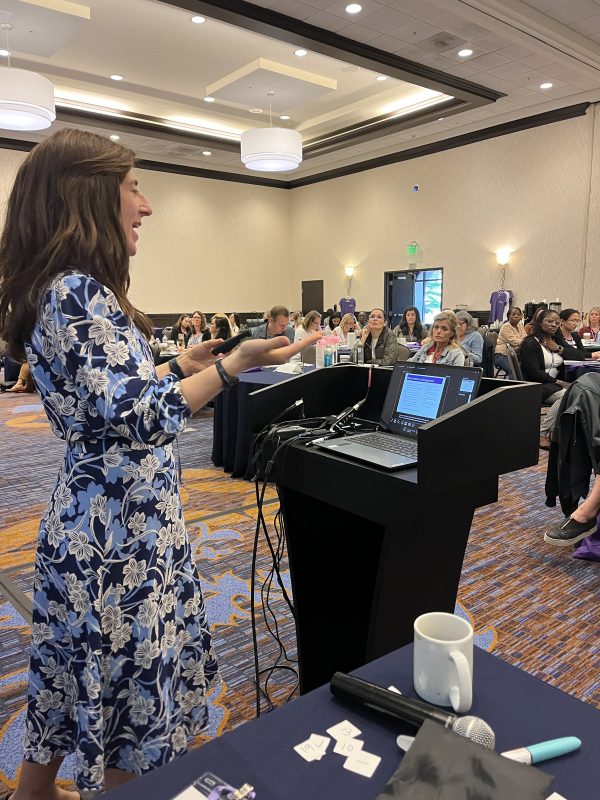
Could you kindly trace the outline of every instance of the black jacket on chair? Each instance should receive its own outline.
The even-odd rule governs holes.
[[[542,401],[561,390],[560,384],[545,371],[543,350],[539,342],[533,335],[528,335],[522,342],[519,353],[522,369],[524,379],[528,381],[537,382],[542,384]],[[570,355],[565,352],[562,357],[568,357]],[[570,352],[574,348],[569,348]]]
[[[580,498],[586,497],[589,491],[590,472],[600,473],[600,374],[593,372],[585,374],[572,384],[562,400],[554,431],[547,471],[545,489],[547,499],[546,505],[555,507],[557,495],[563,512],[567,517],[577,506]]]

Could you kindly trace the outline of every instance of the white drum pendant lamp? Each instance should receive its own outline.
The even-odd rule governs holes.
[[[54,101],[54,88],[51,82],[37,73],[8,67],[0,68],[0,128],[9,130],[28,131],[41,130],[49,127],[56,117]]]
[[[241,160],[248,169],[267,172],[288,172],[297,169],[302,161],[302,138],[299,132],[291,129],[277,128],[261,128],[244,131],[241,136]]]

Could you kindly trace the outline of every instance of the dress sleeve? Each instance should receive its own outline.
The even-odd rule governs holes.
[[[43,347],[50,348],[54,371],[60,371],[65,380],[65,389],[77,395],[77,409],[75,418],[87,425],[90,436],[103,437],[115,431],[124,438],[147,445],[162,445],[172,440],[182,431],[191,412],[182,394],[179,379],[171,373],[160,380],[142,336],[132,325],[110,290],[92,278],[76,274],[64,276],[53,284],[43,302],[40,324]]]

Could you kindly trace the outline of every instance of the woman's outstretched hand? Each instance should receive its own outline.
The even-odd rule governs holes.
[[[323,334],[319,331],[310,334],[300,341],[291,344],[286,336],[280,336],[269,339],[258,339],[246,340],[234,351],[223,360],[223,365],[229,374],[235,375],[247,369],[258,366],[280,365],[287,362],[292,357],[307,347],[317,342]]]

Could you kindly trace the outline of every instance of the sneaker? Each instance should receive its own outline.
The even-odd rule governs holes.
[[[560,526],[556,526],[547,531],[544,536],[544,542],[561,547],[565,547],[573,545],[590,535],[597,528],[597,522],[596,518],[584,523],[575,521],[570,517]]]

